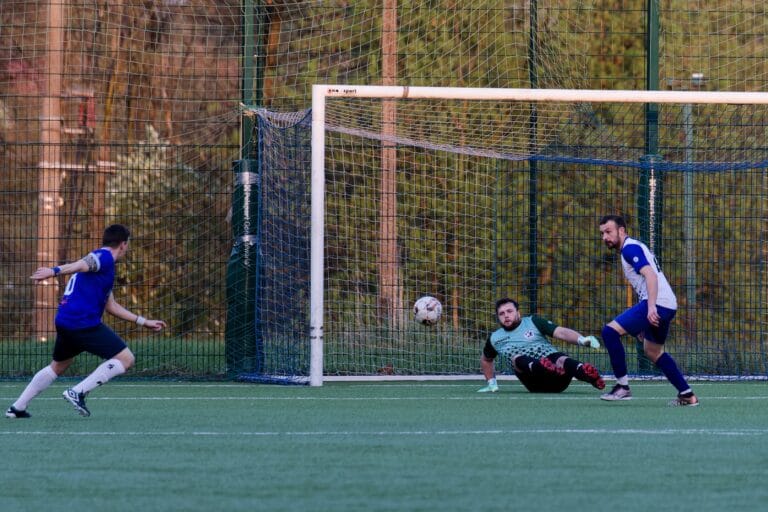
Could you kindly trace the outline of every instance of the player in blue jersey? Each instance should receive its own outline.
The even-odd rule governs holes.
[[[697,406],[699,402],[674,360],[664,349],[664,344],[677,309],[677,300],[669,283],[659,267],[655,257],[645,244],[628,236],[626,224],[623,218],[617,215],[606,215],[599,220],[599,227],[603,241],[608,248],[619,251],[625,276],[637,294],[639,302],[602,328],[602,338],[609,355],[617,383],[611,391],[600,396],[603,400],[612,401],[630,400],[632,396],[629,386],[624,348],[620,339],[625,333],[642,339],[645,354],[663,373],[678,392],[677,398],[668,403],[674,406]]]
[[[156,331],[162,330],[166,325],[165,321],[149,319],[131,312],[116,302],[112,293],[115,271],[115,263],[123,258],[128,251],[130,232],[124,225],[115,224],[106,228],[103,235],[103,247],[90,253],[78,261],[51,268],[45,267],[38,268],[30,278],[38,282],[59,275],[71,275],[59,304],[55,322],[57,334],[51,363],[36,373],[19,397],[6,412],[6,418],[28,418],[27,406],[32,399],[52,384],[56,378],[65,372],[79,353],[88,352],[105,359],[89,376],[62,394],[82,416],[89,416],[90,412],[85,403],[85,397],[91,390],[128,370],[134,363],[135,359],[133,354],[121,338],[102,322],[104,310],[116,317]]]
[[[521,317],[518,303],[508,297],[496,301],[496,315],[501,327],[489,335],[481,356],[481,368],[488,384],[477,392],[487,393],[499,391],[494,370],[494,359],[500,354],[511,361],[515,374],[524,386],[531,392],[559,393],[566,389],[573,378],[587,382],[599,389],[603,389],[605,384],[598,371],[593,365],[581,362],[560,351],[549,342],[547,335],[577,345],[599,348],[600,344],[594,336],[583,336],[575,330],[557,325],[537,315]]]

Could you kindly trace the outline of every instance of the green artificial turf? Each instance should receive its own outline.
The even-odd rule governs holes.
[[[768,499],[764,477],[768,454],[768,387],[765,383],[693,383],[702,405],[696,408],[667,408],[675,390],[666,382],[634,382],[634,401],[615,403],[599,401],[597,390],[577,382],[560,395],[531,395],[517,382],[502,382],[499,394],[476,394],[483,382],[413,383],[329,383],[319,388],[241,384],[132,382],[116,380],[94,391],[87,400],[93,416],[82,419],[59,395],[68,383],[58,382],[29,405],[31,420],[0,420],[0,445],[5,461],[0,472],[3,510],[217,511],[252,510],[368,511],[657,510],[692,511],[751,510]],[[23,388],[24,382],[0,383],[0,397],[8,406]]]

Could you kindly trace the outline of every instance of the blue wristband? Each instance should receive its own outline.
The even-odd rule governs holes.
[[[54,272],[54,276],[58,275],[59,274],[61,270],[59,266],[56,266],[52,268],[53,272]]]

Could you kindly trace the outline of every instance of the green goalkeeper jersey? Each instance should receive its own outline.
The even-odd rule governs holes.
[[[515,328],[511,330],[500,328],[489,336],[488,342],[498,354],[510,358],[520,355],[527,355],[537,359],[558,351],[550,342],[546,336],[552,336],[557,325],[549,320],[535,315],[521,318],[521,323]]]

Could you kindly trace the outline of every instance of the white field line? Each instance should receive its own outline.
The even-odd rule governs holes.
[[[155,381],[151,382],[130,383],[112,382],[108,383],[108,388],[170,388],[177,389],[181,387],[186,388],[235,388],[240,389],[252,387],[262,389],[266,386],[285,390],[316,389],[298,385],[274,385],[247,383],[211,383],[189,382],[170,382]],[[452,388],[481,387],[485,384],[482,378],[458,382],[444,381],[440,382],[428,381],[377,382],[344,382],[351,388],[384,388],[391,387],[400,389],[415,388],[420,389],[432,387],[439,388]],[[693,387],[749,384],[753,384],[754,380],[714,381],[702,381],[691,380]],[[664,380],[646,380],[631,381],[631,385],[643,388],[652,387],[661,387],[670,388],[671,384]],[[0,381],[0,389],[5,388],[23,389],[29,380],[18,380],[14,381]],[[591,387],[587,384],[573,380],[571,387]],[[512,389],[520,384],[512,382],[507,385]],[[339,386],[339,383],[333,383],[334,387]],[[517,380],[514,378],[498,380]],[[607,377],[606,382],[613,381]]]
[[[555,395],[523,394],[510,394],[498,393],[493,395],[461,396],[447,397],[443,396],[403,397],[351,397],[263,396],[199,396],[177,397],[148,396],[126,397],[105,396],[99,397],[95,396],[87,398],[90,401],[322,401],[341,401],[393,401],[474,401],[485,400],[538,401],[594,401],[598,398],[597,394],[588,396],[572,394]],[[762,396],[704,396],[701,401],[720,400],[768,400],[768,395]],[[675,394],[667,394],[656,396],[633,397],[632,402],[651,400],[669,399]],[[38,397],[34,399],[35,402],[46,401],[61,401],[60,395],[51,397]],[[0,401],[15,401],[15,396],[0,397]]]
[[[381,437],[438,436],[477,436],[526,434],[539,435],[565,434],[584,435],[654,435],[658,436],[681,435],[720,436],[761,436],[768,435],[768,429],[630,429],[558,428],[529,428],[523,429],[456,430],[352,431],[348,430],[340,431],[247,431],[227,432],[205,431],[72,431],[0,431],[0,437],[7,436],[31,437],[36,436],[57,436],[90,437],[94,436],[113,437],[172,437],[176,436],[225,437],[326,437],[336,436]]]

